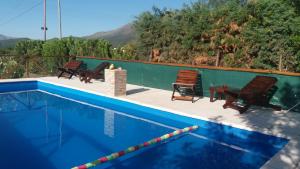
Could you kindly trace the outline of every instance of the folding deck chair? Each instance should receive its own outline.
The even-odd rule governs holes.
[[[173,86],[173,91],[171,99],[172,101],[175,100],[185,100],[194,102],[195,91],[196,89],[196,85],[198,77],[198,72],[193,70],[179,70],[179,73],[178,71],[176,82],[172,84]],[[188,96],[187,91],[188,90],[192,91],[191,92],[191,96]],[[176,91],[181,95],[179,96],[175,96],[175,91]]]
[[[59,78],[64,75],[68,78],[71,79],[73,75],[79,74],[78,73],[78,71],[82,63],[81,61],[76,61],[77,60],[73,61],[70,61],[66,63],[63,67],[57,69],[59,70],[58,77]]]

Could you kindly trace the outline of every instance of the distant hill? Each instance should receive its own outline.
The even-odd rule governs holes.
[[[98,32],[94,34],[87,36],[86,36],[82,38],[91,39],[103,39],[107,40],[111,42],[113,46],[116,46],[123,45],[135,39],[136,37],[136,33],[134,29],[132,24],[128,24],[116,29],[111,31],[103,32]]]
[[[4,35],[0,34],[0,49],[3,48],[1,49],[6,48],[10,48],[15,46],[17,42],[25,40],[30,40],[27,38],[19,38],[11,37]]]
[[[10,37],[0,34],[0,40],[5,40],[12,39],[14,38]]]
[[[25,40],[30,40],[27,38],[16,38],[12,39],[0,40],[0,49],[3,48],[7,48],[14,47],[17,43],[17,42]]]
[[[88,36],[83,37],[81,38],[88,39],[104,39],[110,41],[114,47],[115,47],[126,44],[127,43],[134,40],[136,37],[136,32],[132,26],[134,26],[131,24],[127,24],[117,29],[110,31],[102,32],[98,32]],[[0,34],[0,48],[5,48],[14,47],[18,41],[29,40],[28,38],[16,38],[10,37],[3,35]],[[79,39],[81,39],[78,37],[74,37]],[[51,40],[53,39],[48,39]]]

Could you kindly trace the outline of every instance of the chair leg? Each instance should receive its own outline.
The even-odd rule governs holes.
[[[82,82],[84,80],[84,76],[79,76],[79,80]]]
[[[277,111],[281,111],[282,109],[282,107],[277,105],[270,104],[269,103],[267,107],[269,107]]]
[[[171,98],[172,102],[174,100],[175,88],[175,86],[173,86],[173,92]]]
[[[223,106],[224,110],[225,109],[229,107],[234,107],[233,102],[235,102],[237,99],[229,95],[226,97],[226,101],[224,105]]]
[[[92,77],[90,76],[86,76],[85,81],[85,83],[91,83],[91,81]]]
[[[195,87],[193,85],[192,92],[192,103],[194,103],[195,91]]]
[[[211,87],[209,88],[210,92],[210,102],[213,102],[214,101],[214,97],[215,89],[214,87]]]
[[[245,113],[249,108],[250,106],[251,105],[247,104],[246,105],[242,107],[238,106],[238,110],[240,114],[241,114]]]
[[[81,82],[85,80],[85,74],[84,73],[80,73],[79,75],[79,79]]]
[[[247,111],[250,106],[252,105],[248,104],[244,105],[246,106],[239,106],[234,104],[237,100],[237,98],[231,96],[227,96],[226,99],[226,101],[224,105],[223,106],[224,109],[229,108],[231,108],[239,111],[240,114],[242,114]]]
[[[75,74],[73,73],[75,72],[72,72],[69,77],[70,80],[73,76]]]
[[[64,71],[60,71],[59,76],[58,74],[58,78],[59,78],[63,75]]]
[[[89,75],[88,72],[80,72],[79,74],[79,78],[81,82],[86,81],[87,76]]]

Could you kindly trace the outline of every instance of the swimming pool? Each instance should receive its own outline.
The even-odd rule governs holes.
[[[70,168],[94,160],[98,158],[170,132],[178,128],[194,125],[201,126],[198,130],[161,144],[153,146],[125,156],[95,168],[120,169],[220,169],[228,168],[233,169],[258,169],[280,150],[289,140],[276,137],[201,120],[182,116],[167,112],[107,97],[43,82],[37,81],[28,81],[26,82],[0,83],[0,157],[0,168],[21,169],[61,169]]]

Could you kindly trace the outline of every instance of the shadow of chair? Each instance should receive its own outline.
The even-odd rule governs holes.
[[[136,88],[138,89],[133,89],[126,91],[126,95],[131,95],[143,92],[150,90],[151,89],[143,88]]]

